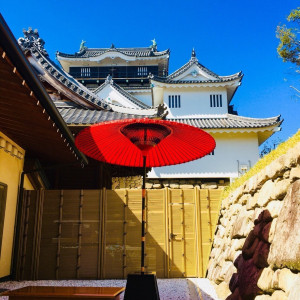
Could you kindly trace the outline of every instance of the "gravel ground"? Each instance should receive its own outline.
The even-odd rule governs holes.
[[[162,300],[218,300],[213,287],[207,279],[199,279],[194,278],[192,279],[158,279],[158,286],[160,298]],[[14,281],[0,282],[0,289],[15,289],[30,285],[33,286],[105,286],[125,287],[126,283],[126,280],[62,280],[58,281],[52,280],[43,280],[38,281],[19,281],[21,282]],[[8,297],[2,296],[0,300],[8,300]],[[121,296],[121,300],[123,300],[123,293]]]

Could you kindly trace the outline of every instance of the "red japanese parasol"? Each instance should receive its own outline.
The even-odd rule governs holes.
[[[127,119],[101,123],[91,126],[81,131],[76,138],[76,146],[84,153],[88,156],[97,160],[113,164],[134,167],[143,167],[143,157],[147,156],[146,163],[146,167],[154,167],[178,164],[201,158],[211,152],[215,147],[215,141],[209,134],[195,127],[180,123],[162,120],[144,119]]]
[[[144,171],[142,193],[142,225],[141,248],[141,274],[144,279],[145,235],[145,198],[146,192],[145,187],[146,167],[154,167],[178,164],[201,158],[211,152],[215,147],[215,141],[209,134],[198,128],[184,124],[164,120],[142,119],[127,119],[100,123],[86,128],[79,133],[75,140],[76,146],[86,155],[97,160],[113,164],[135,167],[143,167]],[[126,286],[125,299],[132,299],[137,297],[136,284],[131,284],[132,288]],[[156,291],[149,289],[149,299],[159,299],[156,282],[155,280]],[[145,293],[141,290],[141,294],[145,297]],[[129,281],[128,276],[127,286]]]

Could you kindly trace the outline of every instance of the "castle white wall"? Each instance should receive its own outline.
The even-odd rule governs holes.
[[[130,108],[139,108],[139,107],[127,99],[117,91],[109,85],[106,85],[102,90],[97,93],[97,96],[105,100],[109,103],[119,105]]]
[[[131,92],[131,94],[139,100],[146,104],[146,105],[151,106],[152,106],[152,99],[151,92],[147,93],[137,93]]]
[[[259,158],[257,133],[218,133],[216,134],[211,134],[215,139],[216,143],[216,147],[214,151],[214,155],[208,155],[198,160],[178,165],[153,168],[148,175],[149,178],[217,178],[219,177],[224,178],[234,178],[239,176],[243,171],[240,167],[247,167],[248,169],[256,163]]]
[[[198,115],[209,114],[207,115],[216,114],[226,114],[228,111],[227,97],[227,93],[226,88],[199,88],[196,87],[192,88],[165,88],[163,100],[166,106],[169,107],[169,95],[180,95],[181,101],[181,108],[169,108],[169,113],[168,117],[178,117],[194,115]],[[210,96],[215,94],[222,95],[222,107],[210,107]]]

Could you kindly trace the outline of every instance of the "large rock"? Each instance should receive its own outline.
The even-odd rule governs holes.
[[[267,205],[268,203],[272,198],[272,194],[275,187],[275,183],[271,180],[268,180],[263,186],[260,191],[259,190],[257,202],[258,206],[263,207]]]
[[[247,211],[245,206],[244,206],[239,213],[235,222],[233,226],[231,238],[242,238],[247,236],[253,227],[252,216],[253,218],[253,212],[251,211]]]
[[[274,200],[274,201],[269,202],[266,208],[270,213],[272,217],[273,218],[278,217],[278,216],[283,204],[283,201],[278,200]]]
[[[274,272],[269,266],[268,268],[264,268],[262,273],[260,277],[259,278],[257,285],[259,288],[266,292],[272,292],[274,288],[273,289],[272,283]]]
[[[278,290],[274,292],[271,297],[272,300],[287,300],[288,298],[287,299],[287,294],[281,290]]]
[[[228,284],[224,283],[226,282],[221,282],[219,285],[215,284],[214,283],[214,287],[219,299],[224,299],[230,294],[230,290],[229,289]]]
[[[257,285],[258,280],[262,272],[262,269],[257,268],[254,263],[252,258],[248,260],[243,260],[242,266],[238,268],[239,281],[238,283],[240,294],[243,300],[244,299],[254,299],[255,295],[261,294],[261,290],[260,289]]]
[[[300,275],[295,274],[290,271],[289,269],[285,268],[283,269],[277,270],[274,275],[274,276],[278,282],[277,283],[279,288],[287,293],[289,293],[295,282],[300,279]],[[274,282],[275,284],[275,279]]]
[[[300,166],[296,166],[298,167],[292,169],[290,173],[290,179],[294,181],[295,180],[299,179],[300,177]]]
[[[298,279],[294,281],[292,287],[291,285],[290,291],[288,296],[288,300],[299,300],[300,290],[300,278],[298,278]]]
[[[285,197],[287,190],[290,184],[290,180],[288,179],[281,180],[279,179],[274,182],[274,189],[272,190],[271,197],[272,199],[281,200]]]
[[[278,217],[274,236],[273,241],[271,245],[269,254],[268,263],[274,267],[279,268],[287,267],[293,270],[300,270],[300,199],[300,180],[296,180],[290,187],[284,200],[283,207]]]

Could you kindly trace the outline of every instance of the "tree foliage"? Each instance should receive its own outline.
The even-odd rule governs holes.
[[[282,58],[284,62],[290,62],[300,66],[300,42],[299,37],[300,31],[300,6],[290,12],[289,17],[288,15],[287,20],[291,25],[293,27],[289,27],[285,24],[277,27],[276,35],[280,42],[277,48],[278,53]]]

